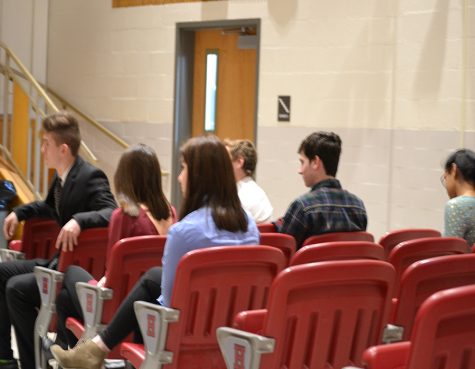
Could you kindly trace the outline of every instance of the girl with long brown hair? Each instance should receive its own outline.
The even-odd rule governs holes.
[[[53,354],[63,368],[100,369],[108,351],[117,345],[132,331],[139,327],[133,309],[133,303],[138,300],[154,302],[166,306],[170,306],[170,299],[177,265],[181,257],[188,251],[215,246],[258,244],[259,234],[255,223],[251,216],[242,209],[237,193],[230,157],[223,143],[216,136],[201,136],[189,140],[181,149],[182,170],[178,177],[184,197],[181,213],[181,220],[170,228],[165,247],[162,268],[156,267],[149,270],[136,285],[123,302],[109,325],[101,334],[72,349],[67,351],[56,345],[51,348]]]
[[[175,211],[166,198],[162,189],[161,168],[157,157],[153,149],[143,144],[137,144],[126,150],[120,158],[114,177],[115,192],[120,206],[112,214],[108,229],[109,233],[107,255],[108,260],[113,245],[118,241],[124,238],[145,235],[166,235],[170,226],[176,221]],[[73,317],[83,320],[82,311],[75,288],[76,282],[88,282],[93,281],[93,277],[85,270],[78,266],[70,266],[65,274],[61,290],[56,300],[56,306],[58,319],[57,330],[58,334],[56,342],[65,348],[76,344],[77,339],[65,326],[66,318]],[[97,283],[104,286],[105,276]]]

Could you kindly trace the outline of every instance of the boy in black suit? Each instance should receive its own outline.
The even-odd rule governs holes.
[[[48,116],[42,121],[43,135],[41,150],[46,166],[56,169],[56,173],[46,199],[17,207],[6,217],[3,230],[7,240],[12,237],[20,221],[35,217],[51,218],[56,220],[62,227],[56,242],[56,249],[73,250],[81,230],[96,227],[107,227],[112,213],[116,206],[106,175],[99,169],[84,161],[78,154],[81,139],[77,120],[67,112],[60,112]],[[40,304],[40,296],[33,271],[35,266],[43,266],[56,267],[59,251],[52,260],[35,259],[0,263],[0,369],[18,369],[17,362],[13,359],[11,347],[11,325],[14,325],[22,369],[35,369],[33,332],[38,308]]]

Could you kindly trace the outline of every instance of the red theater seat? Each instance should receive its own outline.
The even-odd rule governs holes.
[[[433,229],[413,228],[404,229],[396,230],[388,232],[381,237],[378,243],[385,249],[387,255],[389,255],[390,251],[397,245],[402,242],[406,241],[420,238],[433,237],[440,237],[441,233],[438,231]]]
[[[296,251],[296,242],[294,237],[290,235],[278,233],[260,233],[260,244],[262,245],[276,247],[280,249],[284,254],[287,260],[287,265]]]
[[[396,337],[399,340],[409,340],[416,315],[419,308],[426,299],[432,294],[441,290],[471,284],[475,284],[475,254],[465,254],[463,255],[449,255],[422,260],[414,263],[408,267],[402,275],[399,292],[396,299],[393,299],[394,311],[390,320],[392,324],[403,328],[400,336]]]
[[[316,235],[310,237],[305,240],[302,246],[306,246],[308,245],[326,242],[343,241],[363,241],[374,242],[374,238],[372,234],[367,232],[361,231],[356,232],[338,232],[328,233]]]
[[[41,299],[41,307],[35,325],[34,335],[35,339],[35,361],[40,368],[46,368],[47,365],[41,349],[41,338],[46,335],[50,327],[51,317],[55,310],[55,301],[57,293],[59,290],[58,282],[62,282],[63,273],[69,265],[75,264],[83,268],[97,278],[103,275],[105,267],[105,263],[108,235],[108,228],[94,228],[82,231],[78,239],[78,243],[72,251],[65,252],[61,251],[58,264],[58,270],[54,270],[37,266],[34,271],[39,288]]]
[[[290,369],[313,368],[341,368],[346,365],[360,365],[363,352],[367,347],[380,341],[383,329],[388,320],[395,273],[393,268],[388,262],[372,260],[349,260],[303,264],[287,268],[278,276],[272,285],[267,308],[256,313],[261,319],[262,324],[258,334],[232,328],[223,327],[218,329],[218,336],[220,347],[226,360],[227,368],[267,369],[284,368]],[[242,312],[237,316],[241,322],[246,321],[246,316],[255,312]]]
[[[14,240],[9,242],[9,249],[0,249],[0,256],[2,261],[5,261],[19,259],[33,259],[37,258],[46,259],[50,259],[54,254],[56,252],[55,243],[61,227],[53,220],[41,218],[34,218],[26,221],[23,229],[22,240]]]
[[[260,233],[270,233],[277,232],[275,225],[272,223],[261,223],[256,225]]]
[[[402,274],[411,264],[417,261],[434,257],[467,253],[467,244],[464,239],[452,237],[431,237],[427,238],[421,238],[403,242],[397,245],[389,254],[388,260],[394,267],[396,271],[396,280],[394,292],[394,297],[396,297],[399,290],[399,285]]]
[[[281,251],[275,247],[259,246],[237,246],[215,247],[192,251],[183,256],[178,266],[171,301],[172,309],[157,305],[143,302],[135,302],[135,310],[145,344],[145,348],[141,345],[126,343],[121,344],[121,353],[134,367],[143,369],[158,368],[165,364],[165,368],[210,369],[225,369],[225,363],[220,353],[216,337],[216,328],[223,326],[231,326],[235,314],[242,310],[263,308],[267,302],[270,286],[275,277],[285,266],[286,260]]]
[[[373,347],[367,350],[364,355],[364,360],[367,369],[453,369],[457,368],[470,369],[475,369],[475,285],[469,285],[440,291],[430,296],[421,306],[417,314],[410,341]]]
[[[77,338],[83,337],[92,338],[99,332],[100,326],[108,324],[124,299],[132,288],[143,274],[152,267],[161,266],[163,253],[167,236],[149,235],[122,239],[113,246],[108,263],[109,267],[106,271],[106,283],[103,288],[93,284],[79,282],[76,287],[83,312],[84,323],[74,318],[67,318],[66,327],[71,330]],[[109,354],[108,358],[120,358],[118,349]],[[88,301],[94,301],[88,305]]]
[[[341,260],[365,259],[380,260],[385,260],[385,256],[384,249],[379,245],[372,242],[364,241],[338,241],[336,242],[328,242],[305,246],[298,251],[291,260],[290,266],[301,264],[322,261]]]

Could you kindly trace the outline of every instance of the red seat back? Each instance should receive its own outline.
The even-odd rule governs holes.
[[[56,221],[44,218],[33,218],[26,221],[24,225],[21,244],[21,250],[25,255],[25,259],[33,259],[37,258],[46,259],[50,259],[55,253],[57,251],[55,247],[56,239],[61,228]]]
[[[274,224],[272,223],[261,223],[256,225],[260,233],[273,233],[277,231]]]
[[[433,237],[440,237],[441,233],[437,230],[432,229],[416,228],[409,228],[407,229],[401,229],[388,232],[381,237],[378,243],[385,249],[387,255],[389,255],[390,251],[397,245],[402,242],[406,241],[420,238]]]
[[[78,245],[74,247],[73,252],[67,252],[61,251],[58,266],[58,271],[64,272],[69,265],[77,265],[88,271],[95,279],[99,279],[104,275],[108,236],[108,228],[93,228],[82,231],[78,239]]]
[[[162,265],[162,260],[163,252],[166,241],[166,236],[152,235],[146,235],[122,239],[113,246],[110,256],[111,259],[108,263],[109,267],[106,272],[106,283],[104,287],[111,288],[113,291],[112,299],[105,301],[103,310],[102,323],[107,324],[112,318],[121,303],[135,284],[146,271],[153,267]]]
[[[262,308],[266,306],[271,283],[276,276],[286,266],[286,260],[281,251],[273,247],[259,246],[224,246],[192,251],[183,256],[178,266],[174,283],[171,307],[180,310],[179,321],[169,325],[166,350],[173,353],[173,363],[164,368],[210,369],[215,368],[226,368],[219,349],[216,336],[216,328],[223,326],[231,326],[235,315],[240,311]]]
[[[391,322],[404,328],[403,340],[409,340],[416,314],[420,306],[429,296],[438,291],[445,289],[471,284],[475,284],[475,254],[466,254],[464,255],[451,255],[433,258],[416,262],[409,266],[402,275],[399,293],[397,299],[394,315]]]
[[[272,285],[262,335],[276,339],[275,352],[262,356],[260,369],[286,368],[290,369],[313,368],[341,368],[348,365],[361,365],[361,357],[364,350],[371,345],[380,341],[384,326],[387,322],[395,273],[393,267],[384,261],[366,260],[351,260],[314,263],[299,265],[288,268],[278,276]]]
[[[411,349],[407,369],[420,369],[424,368],[437,369],[451,369],[456,368],[475,369],[475,285],[471,285],[441,291],[436,293],[427,299],[419,309],[411,338]]]
[[[338,232],[328,233],[317,235],[311,236],[305,240],[302,246],[306,246],[308,245],[326,242],[343,241],[363,241],[374,242],[374,238],[372,234],[364,231],[358,231],[354,232]]]
[[[398,292],[401,276],[408,266],[417,261],[434,257],[448,255],[463,254],[467,252],[467,244],[464,239],[453,237],[431,237],[427,238],[421,238],[403,242],[394,247],[389,255],[388,260],[394,267],[396,271],[396,282],[394,291],[396,297]]]
[[[162,259],[164,248],[166,241],[166,236],[151,235],[126,238],[120,240],[113,245],[108,262],[108,267],[106,271],[106,282],[104,287],[112,289],[112,298],[105,300],[102,309],[102,316],[100,316],[99,323],[106,325],[111,321],[120,305],[130,291],[143,274],[148,270],[153,267],[162,265]],[[78,339],[84,332],[84,324],[73,318],[67,318],[67,327],[74,331]],[[108,355],[109,358],[120,358],[119,346]]]
[[[305,246],[298,251],[291,260],[290,264],[291,266],[301,264],[315,262],[337,260],[370,259],[375,260],[385,260],[385,256],[384,249],[379,245],[372,242],[364,241],[341,241],[337,242],[329,242]]]
[[[261,245],[277,247],[283,252],[287,260],[287,265],[296,251],[296,241],[294,237],[290,235],[279,233],[260,233],[260,243]]]

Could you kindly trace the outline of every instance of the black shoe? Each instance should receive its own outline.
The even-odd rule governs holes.
[[[18,369],[18,364],[16,359],[13,359],[9,360],[4,363],[0,363],[0,369]]]

